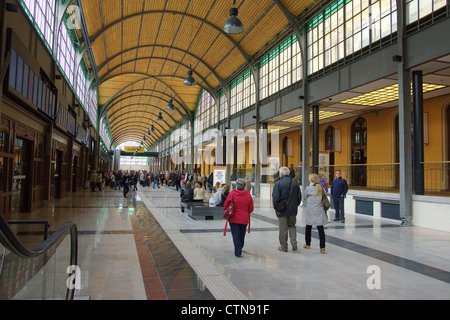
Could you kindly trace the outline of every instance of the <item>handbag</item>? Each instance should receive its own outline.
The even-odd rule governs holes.
[[[330,207],[330,202],[326,194],[325,195],[325,191],[323,188],[322,199],[322,204],[325,211],[327,211]]]
[[[223,219],[227,219],[233,216],[234,214],[234,194],[231,195],[231,200],[226,208],[224,208],[224,210]]]

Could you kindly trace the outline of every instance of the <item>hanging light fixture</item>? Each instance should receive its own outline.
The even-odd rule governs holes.
[[[244,28],[242,23],[238,17],[238,8],[231,8],[230,11],[230,16],[226,22],[224,26],[223,31],[229,34],[239,34],[243,32]],[[233,0],[233,5],[235,5],[237,1]]]
[[[166,108],[167,110],[171,110],[171,111],[175,110],[175,108],[173,104],[173,100],[171,99],[169,99],[169,103]]]
[[[162,121],[163,120],[162,113],[163,112],[159,112],[159,114],[156,120],[158,121]]]
[[[188,72],[188,75],[185,80],[183,84],[187,86],[195,86],[196,84],[195,79],[192,77],[193,73],[191,69],[191,65],[189,65],[189,69],[190,68]]]

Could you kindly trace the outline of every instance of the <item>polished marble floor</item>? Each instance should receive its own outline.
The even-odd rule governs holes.
[[[251,232],[246,235],[243,257],[235,258],[230,231],[224,236],[224,220],[193,220],[179,210],[179,193],[171,188],[152,189],[140,187],[136,192],[131,191],[125,199],[121,192],[106,188],[101,191],[80,191],[32,213],[17,213],[12,219],[47,219],[51,225],[50,230],[54,230],[65,221],[72,220],[78,225],[79,241],[78,264],[82,273],[82,288],[76,292],[78,297],[88,297],[93,300],[280,300],[319,299],[342,300],[450,299],[450,233],[411,226],[400,226],[398,221],[374,219],[346,212],[346,223],[331,222],[325,227],[326,239],[326,254],[320,254],[317,230],[313,227],[313,238],[310,249],[304,249],[304,216],[300,208],[297,223],[297,237],[300,251],[278,252],[278,222],[269,201],[254,198],[255,209],[251,219]]]

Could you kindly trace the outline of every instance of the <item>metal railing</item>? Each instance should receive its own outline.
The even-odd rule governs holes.
[[[367,190],[391,192],[399,192],[399,177],[400,167],[399,163],[379,163],[375,164],[348,164],[321,166],[318,167],[318,172],[323,172],[325,175],[325,180],[329,186],[334,178],[337,170],[341,170],[341,176],[347,180],[349,187],[360,190]],[[424,180],[424,189],[426,194],[436,194],[446,196],[450,196],[450,161],[430,161],[428,162],[423,162]],[[254,182],[254,167],[236,169],[233,176],[240,177],[250,176]],[[299,166],[295,168],[297,182],[301,183],[302,171],[302,167]],[[273,175],[267,175],[265,182],[272,184],[276,181],[277,174]],[[411,173],[414,186],[414,175],[412,171]],[[309,172],[313,172],[312,167],[310,167]]]
[[[15,299],[24,300],[28,299],[37,300],[72,300],[74,296],[75,286],[69,285],[69,276],[67,273],[68,267],[77,266],[77,252],[78,242],[76,225],[71,222],[66,222],[53,233],[45,240],[33,249],[26,248],[18,239],[0,213],[0,300],[7,300]]]

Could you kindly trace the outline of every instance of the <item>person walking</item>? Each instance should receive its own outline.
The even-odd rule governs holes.
[[[182,190],[181,189],[181,175],[180,173],[176,173],[175,177],[175,181],[176,191]]]
[[[304,208],[306,215],[305,224],[306,222],[305,239],[305,244],[303,247],[310,250],[312,225],[316,225],[319,233],[320,245],[320,252],[324,254],[325,252],[325,238],[324,227],[328,222],[323,203],[324,203],[323,197],[327,197],[323,186],[319,182],[319,176],[316,174],[310,174],[309,179],[310,185],[304,190],[302,198]]]
[[[101,171],[99,171],[97,175],[97,185],[99,189],[99,191],[102,191],[102,185],[104,180],[103,179],[103,175]]]
[[[244,246],[245,238],[247,227],[250,223],[250,215],[254,209],[253,199],[248,191],[244,190],[245,186],[245,179],[239,178],[236,182],[236,188],[231,191],[226,198],[224,205],[224,209],[226,209],[232,200],[234,203],[234,215],[228,218],[232,235],[234,246],[234,253],[236,257],[242,257],[242,250]]]
[[[208,177],[208,188],[210,193],[212,193],[213,186],[213,182],[214,178],[212,171]]]
[[[138,191],[138,187],[137,189],[139,177],[137,172],[136,171],[133,175],[132,179],[134,188],[133,187],[133,191]]]
[[[124,173],[122,177],[121,183],[123,187],[123,192],[124,198],[127,198],[127,194],[129,191],[129,186],[130,180],[131,178],[130,173]]]
[[[157,185],[158,189],[160,188],[159,181],[159,176],[156,172],[153,177],[153,189],[155,189],[155,184]]]
[[[117,190],[117,187],[120,192],[120,188],[122,179],[122,171],[120,170],[116,173],[115,178],[115,190]]]
[[[252,187],[251,184],[250,179],[247,175],[245,178],[246,185],[245,188],[246,192],[247,191],[251,194],[250,192]]]
[[[89,178],[91,190],[93,193],[95,190],[95,188],[97,184],[97,175],[96,170],[92,170]]]
[[[348,185],[345,179],[341,175],[341,171],[337,169],[336,173],[336,177],[333,181],[331,185],[331,192],[333,207],[335,210],[335,219],[332,221],[340,221],[345,224],[344,205],[344,200],[348,191]]]
[[[279,239],[280,245],[277,249],[283,252],[288,252],[288,236],[289,236],[293,252],[298,250],[297,242],[296,219],[298,211],[298,207],[301,202],[301,193],[299,183],[294,179],[290,178],[290,172],[288,167],[281,167],[279,171],[280,173],[280,177],[275,184],[272,194],[272,203],[279,221]]]

